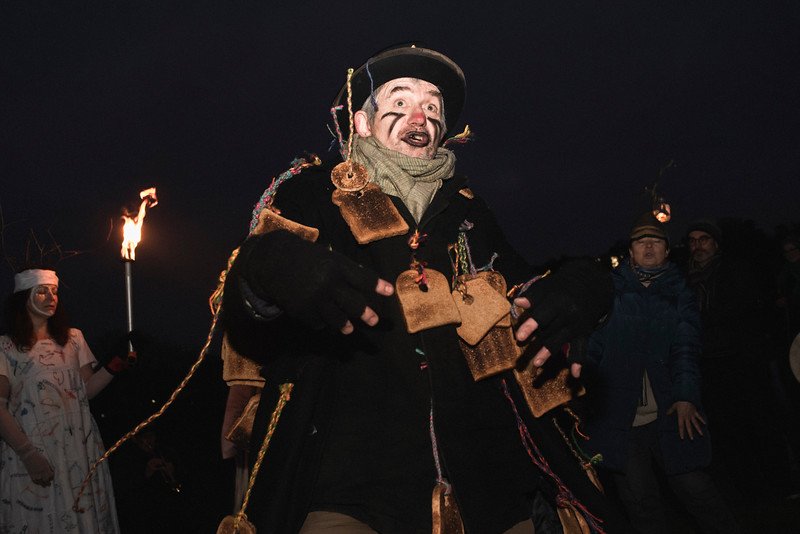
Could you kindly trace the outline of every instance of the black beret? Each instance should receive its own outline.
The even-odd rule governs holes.
[[[405,45],[385,50],[372,57],[363,65],[354,71],[351,80],[353,112],[359,110],[371,93],[380,86],[396,78],[410,77],[420,79],[436,85],[442,94],[446,125],[450,133],[456,124],[464,105],[466,94],[465,77],[460,67],[448,57],[433,50]],[[333,102],[333,107],[341,105],[342,109],[337,112],[337,119],[345,140],[349,134],[349,118],[347,106],[347,84],[344,83]]]

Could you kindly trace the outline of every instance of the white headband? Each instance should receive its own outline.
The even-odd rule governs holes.
[[[46,284],[58,286],[58,278],[55,272],[51,270],[33,269],[29,269],[16,274],[14,278],[15,285],[14,289],[14,293],[33,288],[37,286]]]

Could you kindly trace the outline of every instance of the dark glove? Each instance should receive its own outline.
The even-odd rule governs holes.
[[[588,336],[609,311],[613,294],[613,286],[609,273],[598,263],[591,260],[573,260],[566,263],[555,273],[538,281],[518,297],[526,297],[532,305],[521,317],[521,322],[529,317],[534,319],[540,325],[536,331],[536,346],[547,348],[553,355],[561,352],[563,346],[570,341],[580,344],[580,339]],[[577,363],[584,363],[586,353],[584,341],[583,349],[571,349],[570,361]]]
[[[588,337],[582,336],[569,341],[565,346],[565,355],[570,362],[584,365],[589,362],[588,353]]]
[[[111,351],[112,358],[102,366],[111,374],[116,375],[132,366],[136,363],[138,356],[138,351],[141,343],[142,335],[139,331],[133,330],[117,337],[113,344]],[[131,346],[134,352],[129,351]]]
[[[279,230],[249,239],[242,247],[234,271],[240,278],[242,296],[247,300],[248,307],[254,311],[269,309],[269,303],[277,306],[289,316],[313,328],[320,328],[326,325],[339,329],[343,327],[349,318],[359,318],[370,300],[374,296],[378,278],[376,274],[362,267],[343,255],[316,244],[303,240],[291,233]],[[253,295],[262,302],[252,302]]]
[[[131,366],[130,359],[130,355],[126,355],[125,359],[119,356],[114,356],[103,366],[110,374],[115,376],[123,371],[127,370]]]

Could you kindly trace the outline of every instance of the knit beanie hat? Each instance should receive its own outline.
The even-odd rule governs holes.
[[[716,241],[718,245],[721,243],[722,233],[721,229],[714,223],[708,220],[698,220],[690,223],[686,231],[686,236],[693,231],[701,231],[706,233],[712,237]]]

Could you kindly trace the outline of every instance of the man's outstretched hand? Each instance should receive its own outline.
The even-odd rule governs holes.
[[[542,366],[553,353],[560,352],[565,345],[569,344],[567,355],[572,375],[578,378],[586,357],[586,338],[610,309],[613,288],[609,275],[599,264],[590,260],[574,260],[563,265],[557,272],[534,283],[514,300],[514,304],[523,310],[520,324],[516,331],[516,339],[522,343],[535,335],[534,348],[538,348],[532,361],[535,366]]]
[[[251,238],[244,244],[236,263],[243,262],[236,271],[242,279],[242,295],[253,309],[275,306],[290,317],[314,329],[332,327],[348,335],[355,329],[352,320],[358,319],[368,326],[375,326],[380,318],[369,302],[375,302],[378,296],[391,296],[394,291],[392,284],[380,278],[373,272],[359,265],[345,256],[320,245],[305,241],[286,231],[277,231]]]
[[[516,332],[517,341],[524,342],[537,332],[539,325],[538,321],[530,317],[521,323]],[[542,367],[552,354],[550,349],[542,343],[543,346],[537,351],[533,359],[533,364],[538,367]],[[582,368],[582,362],[574,361],[570,364],[570,372],[576,379],[580,376]],[[514,299],[514,305],[525,310],[530,310],[531,304],[527,298],[523,297]],[[561,345],[557,347],[552,342],[548,342],[548,345],[553,346],[555,350],[560,350]]]
[[[365,306],[364,311],[359,318],[363,322],[369,326],[375,326],[379,320],[378,314],[368,306]],[[382,296],[391,296],[394,291],[393,285],[384,280],[379,278],[375,287],[375,293]],[[345,335],[352,333],[354,329],[352,322],[348,319],[340,330]]]

